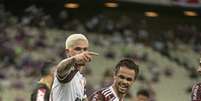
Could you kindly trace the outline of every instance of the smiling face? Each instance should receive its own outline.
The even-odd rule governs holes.
[[[114,74],[114,80],[113,87],[116,91],[117,94],[126,94],[131,86],[134,82],[135,80],[135,76],[136,74],[134,70],[132,69],[130,69],[124,66],[120,67],[117,73],[116,74],[115,76]]]

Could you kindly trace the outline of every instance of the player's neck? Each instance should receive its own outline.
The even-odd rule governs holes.
[[[123,101],[124,98],[126,94],[118,93],[118,92],[114,84],[113,83],[112,87],[117,96],[118,96],[119,100],[119,101]]]
[[[121,94],[123,93],[117,95],[119,95],[119,101],[123,101],[123,99],[124,99],[126,94]]]
[[[52,80],[50,80],[50,78],[46,76],[47,77],[42,77],[39,82],[46,85],[50,90],[52,84]]]

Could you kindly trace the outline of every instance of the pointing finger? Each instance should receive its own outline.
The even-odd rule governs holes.
[[[88,52],[89,55],[93,55],[98,56],[99,54],[95,52],[89,51],[91,52]]]

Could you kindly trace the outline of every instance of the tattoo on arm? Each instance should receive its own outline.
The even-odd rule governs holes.
[[[75,59],[73,58],[69,58],[62,60],[57,66],[57,78],[61,79],[61,80],[66,78],[69,73],[70,75],[70,73],[72,70],[72,68],[75,63]]]

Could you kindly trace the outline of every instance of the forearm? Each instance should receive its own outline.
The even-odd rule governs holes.
[[[60,62],[57,66],[57,75],[60,75],[58,76],[63,77],[69,73],[71,69],[75,62],[75,59],[72,57],[65,59]]]

